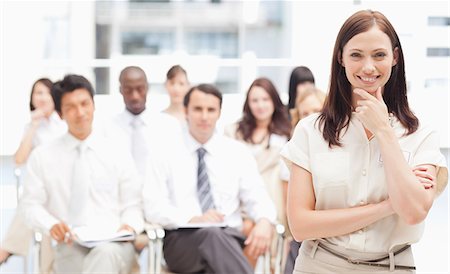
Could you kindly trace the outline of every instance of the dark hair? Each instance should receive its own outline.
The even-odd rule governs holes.
[[[288,138],[290,137],[291,127],[288,117],[288,114],[286,109],[282,102],[276,89],[272,82],[266,78],[256,78],[250,86],[247,92],[246,98],[243,109],[243,117],[238,123],[237,131],[236,132],[240,138],[249,143],[253,143],[252,134],[256,127],[256,119],[252,113],[250,109],[249,102],[249,98],[250,90],[254,87],[260,87],[264,89],[269,95],[274,106],[274,111],[272,115],[268,130],[270,134],[274,133],[280,135],[286,136]]]
[[[32,102],[32,98],[34,93],[35,85],[36,87],[37,83],[40,83],[44,85],[51,91],[53,84],[51,80],[47,78],[40,78],[33,83],[30,95],[29,105],[30,111],[31,111],[35,110],[35,107]]]
[[[339,136],[342,130],[348,127],[352,113],[352,94],[351,85],[346,76],[345,69],[341,64],[343,48],[351,38],[360,33],[365,32],[376,26],[388,36],[391,42],[393,52],[397,47],[398,58],[397,63],[392,69],[391,75],[384,87],[383,98],[387,106],[389,112],[393,113],[407,130],[407,136],[417,130],[419,123],[417,118],[410,109],[407,100],[407,91],[405,75],[404,57],[402,49],[397,33],[391,24],[385,16],[379,12],[368,10],[363,10],[355,13],[345,21],[338,34],[334,48],[331,68],[330,89],[322,111],[319,117],[319,123],[323,130],[323,137],[329,144],[330,148],[334,145],[341,146]]]
[[[183,104],[186,108],[189,104],[190,98],[193,91],[196,90],[203,92],[203,93],[212,95],[218,98],[220,102],[220,109],[222,105],[222,95],[220,91],[213,85],[209,84],[200,84],[198,85],[190,88],[190,89],[185,96],[183,102]]]
[[[126,66],[120,73],[119,78],[119,82],[122,83],[124,75],[130,71],[136,71],[140,73],[141,73],[144,78],[146,83],[147,83],[147,77],[145,72],[141,67],[135,66]]]
[[[304,66],[299,66],[294,69],[291,73],[290,79],[289,82],[289,95],[288,108],[290,109],[295,108],[295,104],[297,95],[297,86],[305,82],[310,82],[315,85],[315,80],[313,74],[309,68]]]
[[[94,95],[94,90],[90,82],[84,77],[80,75],[69,74],[65,76],[62,80],[55,83],[51,91],[57,113],[61,113],[61,100],[64,94],[71,92],[77,89],[86,89],[89,93],[92,99]]]
[[[174,65],[168,70],[167,75],[166,74],[168,80],[173,79],[177,75],[181,73],[185,75],[187,79],[187,74],[186,70],[179,65]]]

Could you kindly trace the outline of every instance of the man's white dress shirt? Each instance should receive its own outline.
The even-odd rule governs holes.
[[[87,210],[85,224],[96,229],[116,230],[123,224],[128,224],[139,234],[143,229],[143,222],[141,204],[141,183],[129,152],[121,148],[121,144],[114,143],[94,131],[84,142],[87,146],[86,157],[90,168],[89,195],[86,206]],[[24,184],[24,193],[22,199],[24,216],[28,224],[33,228],[48,233],[52,226],[62,221],[68,222],[68,212],[71,195],[72,172],[77,153],[76,148],[81,142],[70,134],[66,133],[55,141],[37,148],[31,153],[27,166],[27,174]]]
[[[230,138],[215,133],[207,143],[202,146],[207,150],[204,158],[216,210],[225,215],[224,225],[238,228],[242,226],[241,205],[245,208],[247,215],[257,222],[261,218],[267,218],[271,223],[276,221],[276,213],[274,205],[265,189],[261,176],[258,172],[255,160],[246,146]],[[201,145],[184,129],[182,138],[169,146],[160,149],[152,159],[144,183],[144,210],[147,221],[159,223],[167,228],[176,228],[187,224],[192,217],[202,215],[202,213],[197,194],[197,175],[198,161],[197,150]]]
[[[165,146],[169,146],[174,138],[178,138],[181,133],[181,127],[179,122],[174,118],[168,114],[157,112],[153,112],[145,110],[138,115],[134,115],[127,110],[124,111],[112,118],[112,125],[108,125],[105,133],[108,138],[116,138],[126,148],[131,152],[133,144],[133,135],[134,131],[133,127],[133,123],[136,118],[140,120],[142,128],[141,127],[142,134],[146,136],[145,143],[139,144],[142,149],[146,151],[146,155],[139,158],[141,160],[146,162],[142,166],[146,167],[155,147]],[[140,166],[143,163],[136,163],[136,166]],[[145,174],[140,174],[141,176],[145,176]]]

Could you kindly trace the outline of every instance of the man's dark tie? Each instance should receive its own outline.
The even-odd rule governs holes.
[[[200,204],[203,213],[212,208],[215,208],[214,203],[213,197],[211,191],[209,180],[206,169],[204,158],[206,151],[202,146],[197,150],[198,158],[198,173],[197,191]]]

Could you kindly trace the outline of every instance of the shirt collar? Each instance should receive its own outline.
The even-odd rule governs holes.
[[[187,127],[183,129],[183,131],[185,138],[185,142],[190,153],[196,153],[197,149],[201,147],[205,149],[208,154],[213,154],[217,153],[217,152],[220,147],[219,141],[220,137],[216,132],[214,132],[210,139],[204,144],[201,144],[196,140],[194,138],[190,133],[188,127]]]
[[[144,111],[137,115],[135,115],[130,112],[126,109],[125,108],[124,114],[125,120],[126,118],[126,123],[129,125],[131,125],[131,122],[137,117],[139,117],[141,120],[143,124],[148,126],[147,121],[148,121],[147,117],[148,118],[149,113],[146,108]]]
[[[70,149],[68,150],[74,149],[79,145],[82,143],[86,144],[87,148],[94,150],[96,150],[100,144],[101,140],[99,140],[99,136],[94,129],[91,133],[85,140],[80,140],[73,136],[70,132],[65,132],[67,133],[63,136],[66,147]]]

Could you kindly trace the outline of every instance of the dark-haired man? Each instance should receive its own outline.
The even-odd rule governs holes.
[[[103,235],[109,232],[124,230],[140,233],[143,227],[140,192],[141,187],[137,172],[129,152],[120,150],[116,145],[95,132],[92,127],[94,113],[93,88],[87,79],[78,75],[67,75],[52,88],[55,108],[68,125],[68,132],[50,144],[37,148],[32,154],[28,162],[23,199],[23,212],[29,225],[51,236],[57,243],[55,253],[54,272],[59,273],[122,273],[129,272],[134,255],[134,248],[131,242],[106,242],[91,248],[81,246],[74,241],[74,231],[82,226],[91,231],[100,231]]]
[[[148,221],[160,223],[167,229],[164,245],[164,256],[170,271],[181,273],[254,273],[242,250],[244,245],[250,246],[250,253],[254,256],[264,254],[271,244],[272,225],[276,217],[275,207],[267,193],[257,169],[255,160],[246,147],[236,141],[216,133],[215,127],[221,112],[222,95],[213,85],[203,84],[192,88],[185,97],[184,102],[188,127],[179,142],[163,148],[157,157],[153,157],[144,186],[144,205],[145,215]],[[241,206],[245,207],[246,213],[257,223],[247,238],[241,232],[242,225]],[[159,195],[151,195],[156,191]]]
[[[126,108],[112,119],[115,126],[110,128],[109,135],[120,135],[124,140],[125,147],[129,148],[133,157],[136,166],[141,177],[145,175],[145,168],[155,146],[160,146],[166,144],[170,144],[169,137],[180,134],[181,130],[180,124],[172,117],[164,113],[152,111],[147,108],[147,98],[149,87],[147,77],[143,69],[137,66],[128,66],[122,70],[119,77],[120,87],[120,91]]]

